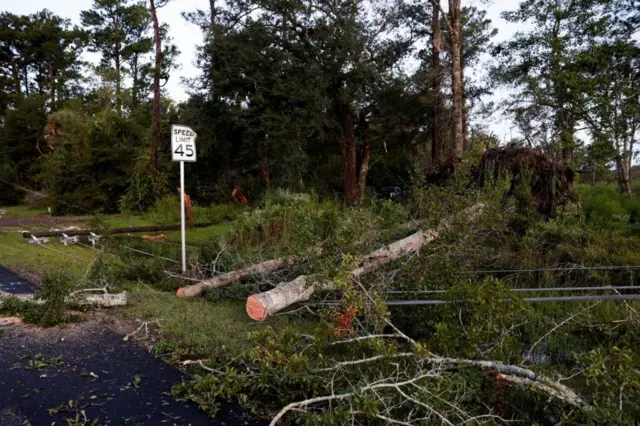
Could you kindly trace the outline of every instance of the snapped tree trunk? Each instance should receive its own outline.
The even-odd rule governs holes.
[[[228,272],[200,282],[196,284],[180,288],[177,292],[177,296],[182,297],[192,297],[201,294],[205,288],[219,288],[259,275],[272,273],[289,266],[301,258],[298,256],[284,256],[276,259],[269,260],[240,269]],[[421,221],[414,221],[397,226],[395,229],[400,230],[416,230],[420,225]],[[322,254],[323,248],[322,244],[312,248],[312,253],[318,256]],[[353,245],[363,245],[371,235],[364,235],[362,239]]]
[[[432,164],[436,165],[439,164],[441,157],[441,144],[440,121],[440,117],[442,106],[441,94],[442,86],[442,73],[440,61],[440,55],[442,47],[442,36],[440,20],[440,0],[433,0],[432,29],[432,67],[433,71],[432,82],[433,103],[432,108],[432,126],[431,133],[432,137],[431,146],[431,152]]]
[[[249,317],[257,321],[263,321],[268,317],[296,303],[307,301],[317,288],[332,288],[332,283],[317,282],[316,277],[303,275],[290,282],[282,283],[271,290],[266,292],[252,295],[247,299],[246,309]],[[449,228],[451,224],[450,220],[443,220],[437,229],[420,231],[367,255],[362,258],[357,268],[351,272],[350,277],[357,278],[410,254],[415,253],[439,236],[441,232]],[[463,215],[469,221],[474,221],[484,208],[484,204],[476,204],[465,211]]]
[[[464,149],[464,115],[465,103],[463,91],[462,72],[461,43],[461,0],[449,0],[449,11],[451,26],[451,48],[452,70],[452,88],[454,116],[453,139],[455,154],[458,155],[462,153]]]
[[[153,23],[155,46],[155,62],[153,88],[154,95],[153,104],[153,137],[151,153],[151,172],[153,177],[156,177],[158,169],[158,152],[161,136],[160,111],[160,79],[162,63],[162,50],[159,25],[156,7],[155,0],[150,0],[150,7]]]
[[[125,306],[127,303],[127,292],[112,294],[96,294],[80,293],[71,296],[65,301],[68,303],[78,304],[84,306],[109,307]],[[19,299],[37,304],[42,304],[46,302],[44,300],[36,299],[33,294],[19,294],[17,295],[0,292],[0,307],[5,299],[14,297]]]

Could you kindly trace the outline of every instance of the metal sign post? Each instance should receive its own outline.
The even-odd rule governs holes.
[[[183,275],[186,272],[186,229],[185,206],[184,179],[184,162],[197,162],[196,143],[197,134],[188,126],[174,124],[171,131],[172,137],[172,160],[175,162],[180,162],[180,185],[181,231],[182,259],[181,263]]]

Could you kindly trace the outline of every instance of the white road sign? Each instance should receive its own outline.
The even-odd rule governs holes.
[[[196,143],[197,134],[189,127],[182,125],[177,125],[173,124],[171,129],[172,139],[172,160],[175,162],[197,162]]]

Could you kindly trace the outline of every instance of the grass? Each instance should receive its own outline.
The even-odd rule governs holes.
[[[152,285],[136,283],[129,287],[129,306],[112,313],[128,318],[149,321],[160,320],[163,328],[162,337],[156,346],[157,354],[174,362],[188,358],[205,358],[213,362],[218,361],[221,365],[238,356],[251,347],[246,336],[251,331],[256,331],[266,326],[279,327],[289,326],[308,331],[314,327],[313,323],[302,321],[296,316],[275,316],[266,323],[256,323],[249,319],[245,311],[245,301],[228,299],[213,302],[205,298],[183,299],[177,298],[173,292],[164,292],[152,289]],[[0,265],[19,265],[41,273],[53,269],[64,269],[71,278],[78,279],[85,274],[88,263],[68,257],[45,248],[29,244],[15,228],[0,229]],[[199,245],[226,234],[231,230],[231,223],[221,223],[210,227],[187,230],[187,244]],[[147,215],[120,214],[104,217],[106,223],[111,227],[141,226],[154,224]],[[64,246],[52,237],[45,247],[53,248],[69,255],[90,261],[94,260],[97,252],[78,245]],[[8,208],[11,217],[28,217],[40,215],[44,212],[21,207]],[[168,252],[167,256],[176,257],[180,247],[149,244],[149,251],[161,253]],[[170,242],[180,242],[180,231],[164,232]],[[48,229],[51,224],[28,226],[29,230]],[[124,245],[128,238],[122,236]],[[141,237],[136,234],[132,239]]]
[[[0,206],[0,210],[4,210],[8,213],[1,218],[11,219],[16,218],[24,218],[42,216],[47,216],[49,215],[46,209],[42,209],[34,208],[27,206],[10,206],[6,207]]]
[[[182,358],[196,356],[222,360],[237,356],[249,348],[246,338],[248,332],[266,326],[251,321],[246,314],[243,300],[221,300],[214,303],[203,298],[178,299],[173,292],[152,291],[150,286],[137,284],[131,289],[129,306],[117,312],[125,317],[149,321],[159,319],[163,327],[163,337],[157,346],[159,354],[169,358]],[[97,252],[78,245],[64,246],[54,237],[45,246],[88,261],[76,260],[40,246],[28,244],[16,228],[4,228],[0,233],[0,265],[19,265],[41,273],[51,269],[65,269],[72,278],[77,279],[84,275],[89,262],[94,260]],[[231,229],[231,223],[222,223],[206,228],[187,229],[187,244],[198,245],[206,243],[217,237],[227,234]],[[105,217],[105,222],[111,227],[141,226],[155,224],[145,215],[120,214]],[[176,257],[180,247],[149,244],[147,250]],[[32,217],[43,213],[23,207],[9,208],[10,217]],[[275,318],[268,324],[277,327],[289,324],[304,327],[310,325],[284,316]],[[180,243],[180,231],[166,231],[167,241]],[[28,226],[30,230],[48,229],[51,224]],[[137,239],[142,236],[137,234],[133,237],[122,237],[122,244],[128,244],[127,239]]]
[[[26,239],[18,232],[12,230],[0,230],[0,265],[5,266],[14,265],[18,265],[26,267],[37,272],[43,273],[47,270],[52,269],[63,269],[67,270],[72,278],[79,278],[84,274],[91,261],[95,258],[96,252],[80,246],[64,246],[52,238],[46,246],[78,258],[88,260],[86,262],[68,257],[51,250],[36,245],[28,244]]]
[[[270,325],[275,328],[290,326],[309,332],[314,324],[305,322],[294,316],[277,316],[265,323],[257,323],[250,320],[246,313],[244,300],[221,300],[213,303],[201,298],[186,299],[178,298],[174,294],[151,290],[139,285],[131,296],[129,305],[121,311],[123,316],[144,321],[160,320],[163,328],[163,339],[157,346],[157,353],[176,361],[188,358],[203,358],[221,361],[233,359],[251,347],[246,337],[248,333]]]

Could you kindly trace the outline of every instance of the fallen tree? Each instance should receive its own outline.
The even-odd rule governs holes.
[[[193,285],[186,286],[178,289],[176,293],[178,297],[191,297],[199,295],[207,288],[220,288],[259,275],[272,273],[282,269],[296,262],[300,258],[297,256],[285,256],[275,259],[269,260],[240,269],[234,270],[197,283]],[[403,229],[412,230],[419,226],[421,222],[415,221],[400,225],[397,229]],[[311,250],[316,255],[321,255],[324,247],[320,244]]]
[[[440,424],[454,425],[448,415],[412,396],[411,387],[421,389],[420,383],[438,380],[446,380],[447,375],[469,368],[476,368],[488,371],[495,375],[497,381],[537,392],[558,400],[564,404],[588,413],[594,409],[576,393],[573,389],[550,377],[522,367],[492,360],[480,360],[449,357],[444,357],[425,351],[417,342],[402,332],[388,320],[384,320],[395,333],[384,335],[368,335],[355,337],[345,340],[332,342],[329,346],[350,344],[367,339],[397,339],[406,341],[414,350],[409,352],[400,352],[336,362],[329,367],[313,370],[315,374],[329,373],[332,378],[326,377],[326,382],[334,382],[340,373],[352,367],[358,368],[377,363],[398,365],[398,359],[411,359],[416,361],[414,368],[396,368],[393,374],[369,383],[364,376],[358,388],[345,393],[333,392],[329,395],[320,396],[290,403],[281,409],[271,420],[269,426],[277,426],[286,414],[291,411],[302,412],[313,406],[317,408],[332,402],[336,404],[341,401],[369,395],[379,400],[381,409],[375,417],[388,423],[405,425],[423,423],[427,419],[414,419],[410,413],[407,420],[402,421],[393,419],[394,409],[404,404],[415,407],[411,413],[423,407]],[[444,405],[455,409],[449,416],[458,424],[465,424],[484,417],[493,420],[508,423],[506,419],[494,414],[473,417],[451,403]],[[392,403],[391,398],[399,398],[403,404]],[[383,391],[396,391],[393,397]]]
[[[126,306],[127,302],[127,292],[121,292],[123,293],[111,294],[106,293],[102,294],[87,294],[79,293],[71,296],[66,299],[66,303],[85,306],[104,307],[109,307]],[[2,305],[4,300],[10,298],[16,298],[25,301],[37,304],[44,304],[46,300],[40,299],[36,299],[34,294],[13,294],[0,292],[0,306]]]
[[[317,288],[331,288],[333,284],[318,282],[317,277],[302,275],[292,281],[280,284],[271,290],[249,296],[247,300],[246,309],[249,317],[257,321],[263,321],[269,316],[297,303],[307,301]],[[422,247],[439,237],[440,233],[448,229],[451,225],[451,220],[447,219],[441,222],[437,229],[426,230],[417,232],[384,248],[375,251],[363,257],[356,269],[351,272],[351,277],[356,278],[378,269],[407,255],[418,252]],[[477,204],[463,211],[468,221],[474,221],[484,208],[484,204]]]

